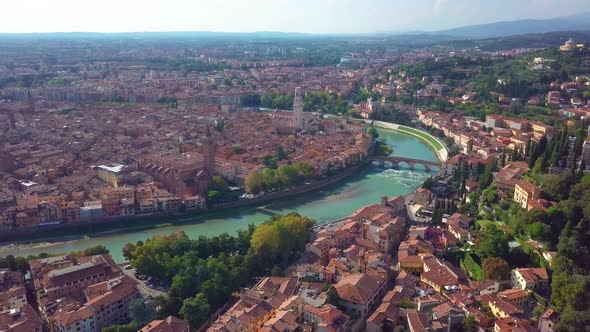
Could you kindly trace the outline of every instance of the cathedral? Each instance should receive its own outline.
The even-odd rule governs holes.
[[[167,153],[148,155],[141,159],[138,165],[139,170],[146,172],[159,182],[169,191],[177,195],[206,195],[212,178],[215,174],[215,154],[216,152],[215,143],[211,135],[209,126],[207,126],[205,136],[202,141],[201,153],[190,151],[179,153],[175,151]]]

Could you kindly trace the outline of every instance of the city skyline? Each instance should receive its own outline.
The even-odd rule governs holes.
[[[131,32],[186,31],[243,32],[271,31],[331,34],[424,31],[435,31],[470,25],[525,19],[543,19],[578,14],[589,4],[589,0],[527,0],[509,1],[425,0],[416,2],[377,0],[362,2],[347,0],[251,0],[247,1],[229,0],[211,2],[182,0],[171,0],[164,2],[157,0],[140,1],[136,0],[120,1],[106,0],[99,3],[86,1],[57,0],[52,2],[30,1],[5,4],[6,15],[0,23],[0,33],[61,32]]]

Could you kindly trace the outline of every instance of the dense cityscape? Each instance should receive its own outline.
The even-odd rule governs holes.
[[[92,33],[0,34],[0,332],[169,332],[316,332],[445,331],[544,332],[587,331],[590,324],[590,131],[590,34],[588,29],[557,30],[540,33],[514,33],[496,37],[462,38],[442,34],[313,35],[281,33]],[[320,204],[363,192],[338,192],[343,185],[358,186],[364,178],[394,170],[403,171],[394,182],[383,181],[385,194],[378,200],[339,211],[299,213],[300,198],[321,197]],[[210,225],[232,213],[262,213],[266,221],[251,220],[224,230]],[[71,242],[95,237],[104,244],[60,251]],[[205,234],[184,231],[198,222],[211,229]],[[401,185],[412,174],[419,174],[420,184]],[[298,202],[277,212],[272,203]],[[118,247],[109,237],[129,235]],[[404,150],[403,144],[422,148],[426,153]],[[172,229],[168,233],[150,236],[151,229]]]

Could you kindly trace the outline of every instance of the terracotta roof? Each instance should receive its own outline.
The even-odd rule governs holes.
[[[411,331],[416,332],[426,332],[428,327],[427,316],[426,318],[425,314],[421,313],[414,309],[410,309],[406,310],[406,315],[409,327],[410,327]]]
[[[527,297],[531,295],[532,291],[528,290],[516,289],[508,289],[498,293],[498,296],[509,301],[517,299],[524,297]]]
[[[549,278],[548,273],[546,268],[518,268],[520,269],[515,269],[523,278],[527,283],[532,282],[536,282],[542,280],[548,280]]]
[[[189,323],[173,316],[169,316],[163,320],[155,320],[148,324],[137,332],[189,332]]]
[[[366,304],[379,290],[383,285],[383,280],[380,278],[358,273],[360,274],[352,274],[341,279],[335,286],[338,296],[343,300],[355,303]]]
[[[43,323],[41,319],[32,307],[28,304],[19,309],[21,310],[17,314],[11,315],[10,312],[6,312],[0,315],[0,331],[15,332],[29,332],[37,330],[42,331]]]
[[[395,324],[396,326],[399,315],[400,310],[398,305],[394,303],[390,302],[383,302],[367,320],[367,324],[373,324],[380,327],[383,325],[383,321],[388,320],[392,321],[394,326]]]

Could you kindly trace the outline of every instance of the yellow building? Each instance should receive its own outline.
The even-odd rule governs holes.
[[[526,305],[531,296],[532,291],[528,290],[518,289],[508,289],[498,293],[498,296],[504,300],[516,306],[522,306]]]
[[[117,188],[119,179],[122,173],[126,166],[119,164],[109,164],[107,165],[100,165],[95,167],[95,169],[99,178],[109,184],[112,188]]]
[[[529,201],[539,198],[539,196],[541,189],[533,184],[523,181],[518,181],[515,185],[513,200],[521,206],[522,208],[527,209]]]
[[[523,310],[504,300],[497,297],[493,297],[488,303],[488,304],[493,315],[498,318],[506,318],[516,314],[522,314]]]

